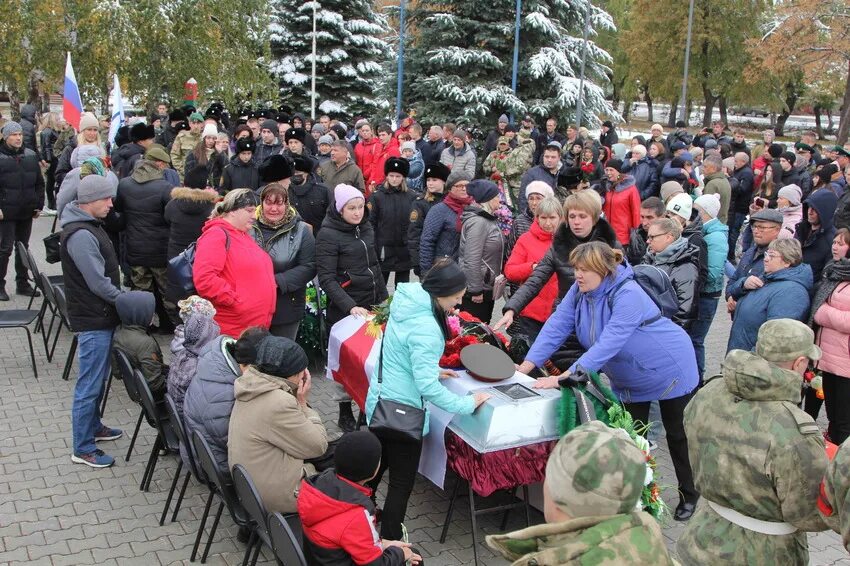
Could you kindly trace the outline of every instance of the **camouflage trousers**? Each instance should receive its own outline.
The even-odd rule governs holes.
[[[147,291],[153,293],[156,299],[156,310],[159,320],[159,327],[177,326],[181,323],[176,305],[165,297],[168,286],[167,277],[167,267],[130,266],[130,276],[133,290]]]

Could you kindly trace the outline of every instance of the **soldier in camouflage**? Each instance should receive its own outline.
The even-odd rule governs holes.
[[[723,366],[722,379],[713,379],[695,395],[685,410],[685,426],[696,487],[702,495],[702,502],[677,543],[679,558],[686,565],[724,564],[771,565],[808,565],[807,531],[820,531],[826,528],[816,508],[819,485],[827,466],[824,443],[815,421],[798,407],[803,374],[810,361],[820,359],[821,351],[815,344],[812,330],[800,322],[789,319],[775,319],[767,322],[760,328],[754,353],[735,349],[728,353]]]
[[[522,176],[533,164],[533,157],[535,153],[536,143],[532,138],[530,129],[525,128],[521,128],[517,134],[517,146],[511,151],[506,160],[505,182],[507,187],[510,191],[515,205],[519,204],[518,192],[520,188]]]
[[[170,153],[172,167],[176,170],[179,176],[181,185],[184,181],[184,173],[186,158],[195,148],[201,139],[201,134],[204,124],[204,118],[202,114],[198,112],[193,112],[189,117],[190,130],[184,130],[179,132],[173,142]]]
[[[621,566],[636,565],[671,566],[676,563],[669,557],[659,525],[653,517],[637,508],[646,475],[646,457],[624,431],[610,428],[599,421],[592,421],[571,431],[558,442],[548,460],[544,485],[544,512],[546,523],[502,535],[487,535],[486,543],[516,565],[534,566],[570,564],[591,564],[595,566]]]
[[[850,443],[845,441],[838,450],[833,460],[829,464],[826,474],[823,480],[818,501],[818,508],[823,519],[830,528],[841,535],[845,549],[850,552]]]

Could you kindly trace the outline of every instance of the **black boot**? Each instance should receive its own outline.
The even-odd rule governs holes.
[[[352,409],[350,401],[347,401],[339,403],[339,418],[337,424],[340,429],[344,432],[352,432],[357,428],[357,423],[353,415]]]
[[[0,288],[0,301],[9,301],[10,299],[9,295],[7,293],[4,288]]]

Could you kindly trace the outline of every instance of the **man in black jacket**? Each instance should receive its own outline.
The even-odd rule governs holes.
[[[96,447],[96,442],[114,440],[122,436],[122,431],[103,425],[99,418],[98,407],[110,369],[110,352],[113,332],[120,322],[115,305],[117,298],[121,295],[119,263],[114,248],[102,222],[112,207],[112,185],[106,178],[99,175],[89,175],[82,180],[77,191],[77,199],[66,206],[61,218],[62,235],[61,258],[70,327],[77,334],[79,346],[79,375],[75,385],[72,413],[73,444],[72,461],[96,468],[109,467],[115,460]]]
[[[35,106],[31,104],[24,104],[20,110],[20,125],[23,131],[23,143],[24,147],[37,153],[36,131],[37,133],[37,110]]]
[[[289,201],[304,221],[312,227],[312,232],[314,236],[318,234],[330,203],[330,190],[326,185],[322,184],[313,172],[313,163],[309,158],[302,156],[294,156],[293,161],[293,172],[288,190]]]
[[[137,162],[141,159],[145,152],[154,142],[156,136],[154,126],[142,123],[137,123],[130,128],[129,132],[131,143],[125,144],[117,149],[116,156],[112,164],[112,168],[119,180],[129,176],[132,172]]]
[[[536,140],[536,147],[533,162],[534,165],[540,164],[544,148],[554,141],[560,143],[562,147],[566,144],[567,139],[565,135],[557,131],[557,121],[553,116],[546,120],[545,131],[540,133]]]
[[[148,149],[143,160],[128,177],[119,182],[115,207],[123,225],[126,242],[126,260],[129,267],[133,290],[151,291],[156,295],[160,331],[169,333],[178,322],[176,305],[166,299],[167,281],[166,271],[169,227],[164,217],[164,210],[171,197],[172,184],[165,179],[163,171],[170,165],[170,157],[163,147],[155,144]]]
[[[16,242],[22,242],[28,247],[33,219],[38,217],[44,204],[44,180],[42,175],[38,156],[35,151],[24,147],[24,132],[20,124],[11,120],[2,127],[3,141],[0,145],[0,301],[8,301],[9,297],[5,290],[5,285],[9,259]],[[28,273],[22,259],[15,249],[16,293],[31,296],[34,292],[28,281]]]

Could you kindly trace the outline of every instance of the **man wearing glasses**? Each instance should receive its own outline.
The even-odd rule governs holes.
[[[750,219],[753,238],[753,243],[744,253],[733,275],[729,278],[726,288],[727,309],[729,313],[733,313],[739,299],[746,293],[763,285],[761,277],[764,272],[764,258],[768,245],[774,240],[778,238],[783,221],[783,214],[775,209],[763,209],[751,215]]]

